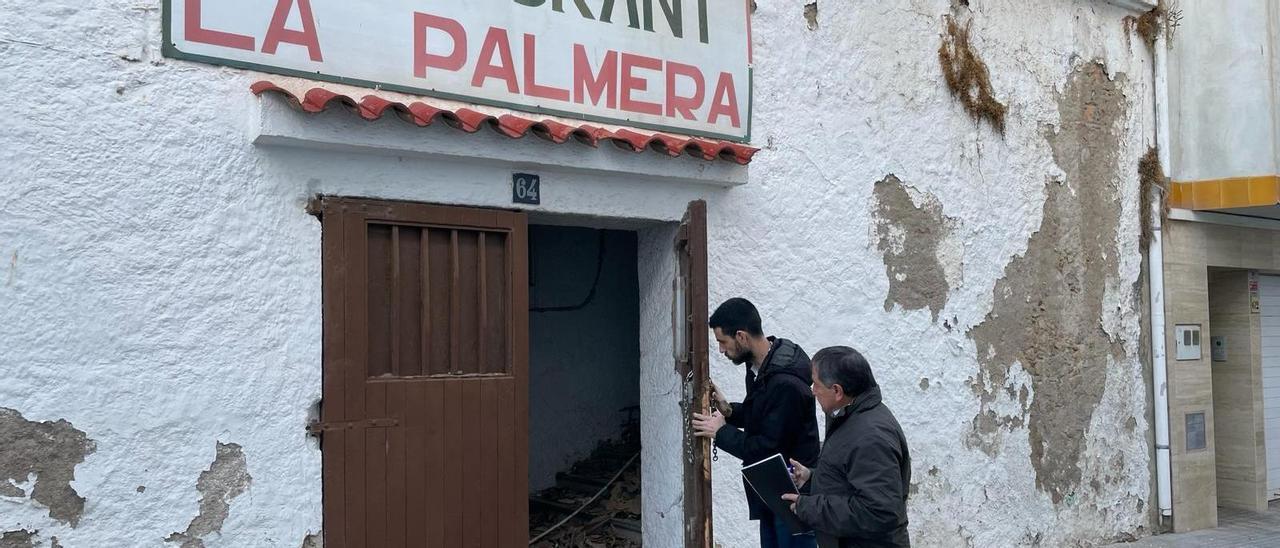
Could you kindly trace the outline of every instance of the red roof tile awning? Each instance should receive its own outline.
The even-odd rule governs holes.
[[[609,141],[623,149],[639,153],[650,149],[674,157],[685,154],[708,161],[719,159],[747,165],[759,149],[738,143],[650,132],[625,128],[611,128],[544,117],[534,118],[518,114],[483,112],[477,107],[451,101],[440,101],[371,89],[357,100],[355,88],[333,85],[338,91],[316,86],[314,82],[299,84],[263,80],[251,85],[251,91],[258,96],[269,93],[281,95],[293,106],[307,113],[322,112],[335,105],[345,106],[367,120],[377,120],[390,111],[403,120],[421,127],[429,126],[438,119],[452,127],[473,134],[486,126],[510,138],[521,138],[530,133],[555,143],[564,143],[571,138],[596,148],[603,141]]]

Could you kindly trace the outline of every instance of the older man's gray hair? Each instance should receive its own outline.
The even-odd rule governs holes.
[[[816,369],[820,382],[829,387],[840,385],[848,397],[856,397],[870,389],[878,386],[867,360],[855,349],[845,346],[832,346],[819,351],[812,357],[812,364]]]

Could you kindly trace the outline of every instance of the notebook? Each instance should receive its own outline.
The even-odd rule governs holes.
[[[784,494],[795,494],[799,492],[791,477],[784,457],[779,453],[768,458],[742,468],[742,473],[747,482],[774,514],[781,517],[787,525],[792,534],[803,534],[812,532],[811,528],[804,524],[790,509],[790,503],[780,498]]]

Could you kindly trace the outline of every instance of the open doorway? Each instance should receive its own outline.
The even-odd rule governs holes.
[[[1266,488],[1266,498],[1270,501],[1280,500],[1280,276],[1272,275],[1262,275],[1257,277],[1260,293],[1260,350],[1263,399],[1263,420],[1265,436]]]
[[[1275,431],[1274,403],[1280,399],[1266,397],[1277,391],[1274,367],[1269,365],[1267,355],[1267,321],[1259,302],[1259,282],[1257,273],[1249,270],[1210,267],[1208,273],[1208,300],[1209,322],[1207,335],[1203,339],[1204,345],[1203,358],[1210,366],[1213,395],[1212,435],[1215,455],[1217,503],[1220,508],[1260,512],[1267,510],[1269,499],[1274,498],[1277,476],[1267,468],[1275,468],[1272,454],[1280,437]]]
[[[588,546],[632,547],[641,545],[641,493],[639,292],[636,232],[567,226],[531,225],[529,229],[530,360],[529,475],[530,499],[530,539],[540,539],[534,546]]]
[[[324,354],[321,415],[307,430],[322,440],[325,544],[340,547],[381,546],[520,546],[530,541],[529,496],[540,491],[535,484],[590,483],[606,499],[601,522],[618,541],[605,546],[634,546],[628,531],[652,546],[710,546],[709,445],[690,436],[689,413],[707,409],[706,210],[703,202],[692,202],[682,223],[591,219],[613,229],[536,227],[539,242],[531,245],[529,213],[343,197],[322,197],[310,205],[322,222]],[[583,521],[570,500],[564,522]]]

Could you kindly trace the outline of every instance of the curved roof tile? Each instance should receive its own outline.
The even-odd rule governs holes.
[[[345,106],[367,120],[378,120],[390,111],[403,120],[421,127],[429,126],[438,119],[455,128],[472,134],[486,127],[512,138],[521,138],[530,133],[554,143],[564,143],[571,138],[596,148],[603,141],[609,141],[623,149],[638,152],[653,150],[674,157],[684,154],[710,161],[719,159],[747,165],[759,149],[738,143],[672,135],[625,128],[609,129],[585,123],[574,125],[546,118],[539,120],[511,113],[495,115],[463,107],[451,109],[443,108],[421,101],[404,102],[378,95],[376,90],[358,99],[320,87],[311,87],[300,94],[276,82],[265,80],[252,84],[251,90],[256,96],[271,93],[284,97],[292,106],[308,113],[323,112],[335,104]]]

